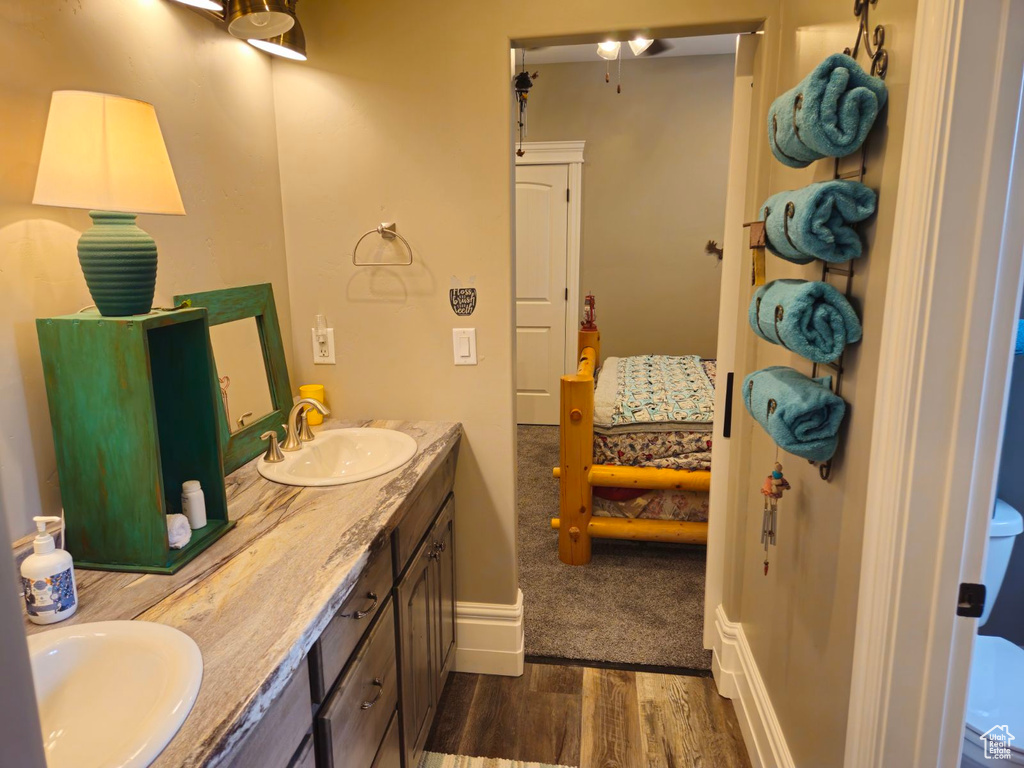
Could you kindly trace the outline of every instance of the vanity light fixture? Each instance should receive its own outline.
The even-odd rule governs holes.
[[[267,39],[247,39],[249,44],[267,53],[296,61],[307,61],[304,30],[296,16],[294,26],[283,34]]]
[[[621,43],[616,41],[605,41],[597,45],[597,52],[599,56],[609,61],[617,58],[619,54],[621,46]]]
[[[638,56],[645,52],[652,44],[654,40],[641,37],[638,37],[633,40],[629,41],[629,46],[634,56]]]
[[[219,13],[223,11],[223,3],[219,0],[175,0],[176,2],[203,10]]]
[[[283,35],[295,25],[296,17],[287,0],[227,0],[226,18],[229,33],[236,37],[247,40],[256,38],[264,40]]]
[[[208,19],[215,21],[220,26],[225,25],[232,36],[247,41],[256,48],[270,54],[297,61],[307,61],[305,35],[296,13],[297,0],[173,0],[195,10]]]

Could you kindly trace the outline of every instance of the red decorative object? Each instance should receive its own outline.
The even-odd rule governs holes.
[[[596,320],[596,301],[593,294],[589,294],[585,297],[584,306],[584,318],[581,324],[581,329],[587,331],[597,331]]]

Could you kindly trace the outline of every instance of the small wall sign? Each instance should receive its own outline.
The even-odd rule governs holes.
[[[471,316],[475,309],[477,300],[477,292],[476,288],[470,287],[463,287],[461,288],[451,288],[449,293],[451,306],[456,315],[461,316]]]

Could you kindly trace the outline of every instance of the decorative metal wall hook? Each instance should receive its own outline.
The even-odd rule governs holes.
[[[885,35],[884,25],[877,25],[873,30],[869,42],[869,7],[877,4],[878,0],[854,0],[854,14],[859,20],[857,38],[853,48],[846,47],[843,52],[856,60],[862,41],[865,52],[871,60],[870,73],[884,80],[887,72],[888,54],[884,47]]]

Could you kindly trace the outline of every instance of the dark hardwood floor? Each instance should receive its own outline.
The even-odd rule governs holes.
[[[590,768],[751,768],[731,701],[720,697],[711,678],[550,664],[527,664],[524,675],[518,678],[453,673],[443,693],[435,723],[425,747],[431,752],[512,759]]]

